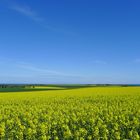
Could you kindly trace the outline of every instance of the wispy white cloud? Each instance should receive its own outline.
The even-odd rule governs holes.
[[[41,17],[38,13],[39,12],[36,12],[33,8],[32,10],[32,6],[31,8],[27,3],[26,5],[24,1],[21,2],[21,1],[18,2],[14,0],[1,0],[0,3],[1,4],[7,8],[19,13],[35,21],[36,21],[40,22],[44,20],[45,19]]]
[[[52,27],[52,26],[48,24],[48,20],[47,22],[46,19],[39,14],[38,11],[35,10],[30,6],[29,5],[22,2],[18,3],[14,0],[3,0],[5,6],[14,11],[27,17],[35,22],[40,26],[45,29],[48,30],[64,34],[68,35],[72,35],[73,36],[77,35],[77,33],[60,28],[56,26],[57,27]]]
[[[76,78],[81,77],[86,78],[83,76],[75,74],[71,74],[63,72],[56,71],[54,70],[49,70],[51,69],[37,67],[27,63],[18,63],[17,66],[19,68],[25,69],[25,70],[34,72],[40,75],[49,76],[55,76],[60,77],[58,76],[69,77],[78,77]]]
[[[13,4],[10,6],[10,10],[11,9],[23,15],[28,17],[33,20],[39,22],[43,21],[44,19],[37,14],[38,13],[34,11],[31,9],[32,8],[26,5]]]
[[[0,56],[0,64],[4,64],[9,62],[10,64],[12,61],[12,60],[6,57]]]
[[[22,2],[20,1],[18,2],[14,0],[1,0],[0,3],[1,4],[7,8],[18,13],[23,16],[28,17],[26,18],[30,19],[36,23],[40,26],[44,28],[45,29],[50,30],[54,29],[52,27],[48,25],[44,17],[43,17],[34,9],[29,5],[23,1]]]
[[[35,72],[45,75],[43,74],[47,75],[51,75],[49,74],[54,75],[62,75],[62,73],[52,70],[41,68],[37,67],[27,64],[23,63],[25,64],[18,64],[17,66],[20,68],[24,69]]]
[[[140,63],[140,59],[136,59],[135,58],[134,63]]]
[[[107,62],[99,60],[96,60],[92,62],[95,64],[106,65],[107,63]]]

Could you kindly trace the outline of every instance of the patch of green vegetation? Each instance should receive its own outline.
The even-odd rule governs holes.
[[[17,92],[32,91],[41,91],[54,90],[58,90],[67,89],[63,87],[59,87],[45,86],[29,86],[21,87],[23,86],[19,86],[17,87],[12,87],[0,88],[0,92]]]

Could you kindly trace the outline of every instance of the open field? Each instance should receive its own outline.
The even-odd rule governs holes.
[[[86,139],[91,140],[117,140],[121,139],[124,140],[128,139],[133,140],[140,140],[140,87],[90,87],[88,88],[67,89],[51,90],[36,90],[36,88],[32,89],[32,91],[14,92],[0,92],[0,139],[19,140],[25,139],[30,140],[45,140],[49,139],[56,140],[73,140],[82,140]],[[42,87],[39,88],[42,89]]]

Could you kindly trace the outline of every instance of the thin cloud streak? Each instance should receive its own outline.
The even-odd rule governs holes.
[[[5,0],[1,1],[2,3],[2,5],[3,3],[5,7],[20,14],[20,15],[24,16],[38,24],[40,26],[44,28],[44,29],[51,30],[53,29],[51,26],[47,25],[45,18],[40,16],[37,11],[36,12],[33,8],[32,10],[32,7],[26,4],[18,3],[14,0]]]
[[[23,64],[19,64],[17,65],[18,67],[29,71],[36,72],[41,75],[51,76],[55,76],[60,77],[58,76],[69,77],[86,78],[86,77],[78,75],[63,73],[65,72],[60,72],[48,69],[40,68],[33,66],[25,63]]]
[[[140,59],[136,59],[135,58],[134,63],[140,63]]]
[[[28,5],[24,4],[20,4],[18,3],[14,0],[1,0],[0,3],[1,4],[7,8],[11,10],[15,11],[35,21],[36,21],[40,22],[44,20],[41,16]]]
[[[40,26],[45,29],[48,30],[55,32],[56,32],[68,35],[77,36],[77,33],[76,33],[72,31],[70,31],[63,29],[55,27],[53,27],[49,25],[48,24],[45,19],[45,18],[40,16],[38,13],[38,12],[35,11],[28,5],[16,3],[17,2],[10,0],[12,1],[8,0],[4,2],[6,3],[5,4],[7,3],[8,8],[14,11],[20,13],[18,14],[22,14],[22,15],[27,17],[35,22]]]
[[[33,20],[38,22],[42,22],[44,19],[41,17],[34,11],[28,6],[27,5],[23,6],[16,4],[13,5],[9,8],[11,9],[26,16]]]
[[[36,67],[30,65],[26,65],[22,64],[24,65],[18,65],[18,67],[31,71],[38,72],[42,74],[49,74],[60,75],[63,74],[52,70],[44,69]]]
[[[96,64],[105,65],[107,64],[107,62],[99,60],[96,60],[92,63]]]

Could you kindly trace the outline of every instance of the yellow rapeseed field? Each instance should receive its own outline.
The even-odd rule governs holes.
[[[6,92],[0,93],[0,139],[5,140],[121,140],[140,140],[140,87],[92,87],[88,88],[84,88],[64,90],[54,90],[22,92]]]

